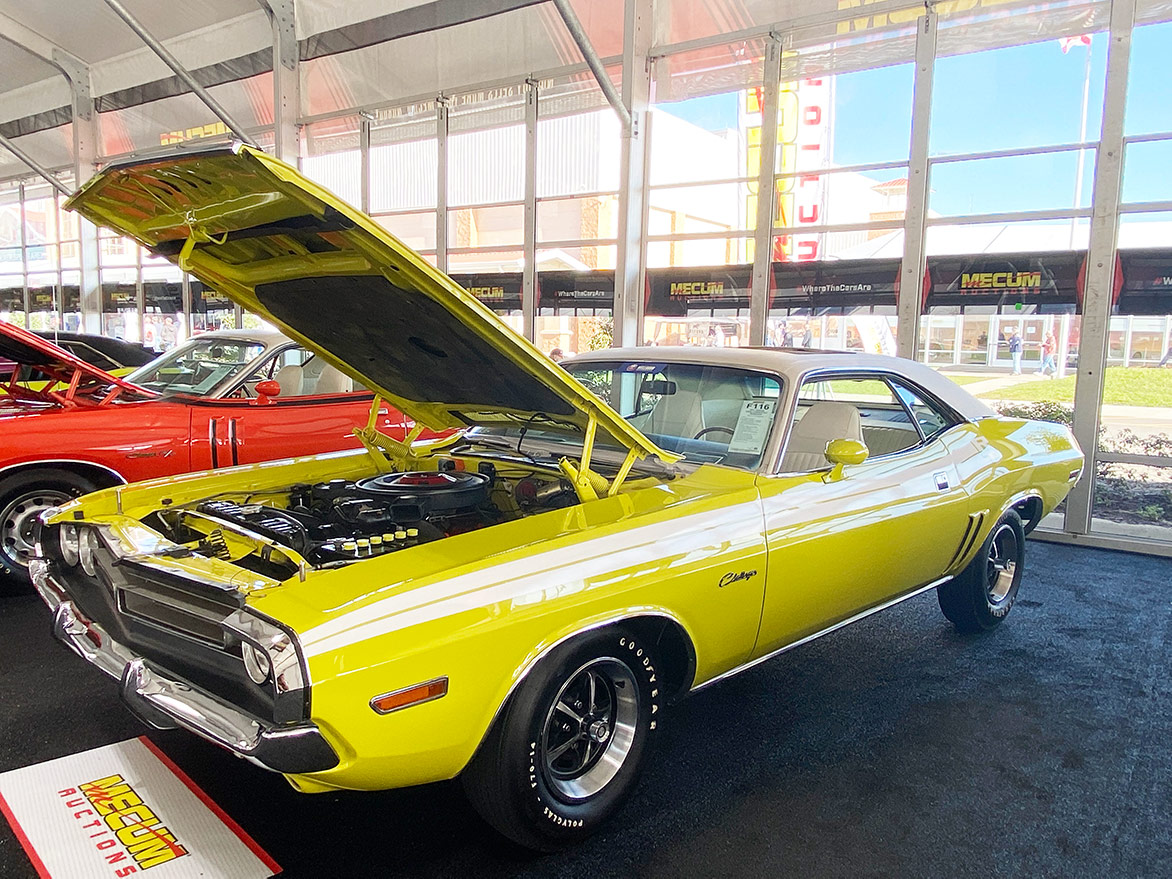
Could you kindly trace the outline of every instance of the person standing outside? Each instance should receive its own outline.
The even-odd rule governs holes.
[[[1021,338],[1014,326],[1007,329],[1008,336],[1007,343],[1009,352],[1011,356],[1013,364],[1012,375],[1021,375],[1021,365],[1023,349],[1023,343]]]
[[[1056,373],[1055,353],[1056,347],[1056,340],[1052,331],[1048,331],[1045,335],[1041,346],[1042,362],[1040,367],[1036,374],[1053,377]]]

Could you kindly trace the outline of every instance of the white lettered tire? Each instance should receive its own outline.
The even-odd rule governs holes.
[[[537,851],[553,851],[575,844],[596,831],[621,805],[634,788],[658,721],[661,702],[655,659],[649,648],[625,629],[616,627],[588,633],[555,649],[534,668],[508,702],[461,778],[470,801],[490,825],[517,843]]]

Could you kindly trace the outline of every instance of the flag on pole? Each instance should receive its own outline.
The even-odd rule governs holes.
[[[1074,36],[1060,38],[1059,41],[1063,54],[1067,54],[1070,49],[1074,47],[1081,46],[1091,47],[1091,34],[1083,34]]]

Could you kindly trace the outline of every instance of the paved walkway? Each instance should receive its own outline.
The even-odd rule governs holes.
[[[1005,374],[995,376],[991,378],[963,385],[964,389],[970,393],[977,395],[1029,382],[1042,380],[1043,377],[1032,373],[1028,373],[1019,375]]]

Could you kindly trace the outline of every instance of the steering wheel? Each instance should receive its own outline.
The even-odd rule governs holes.
[[[702,438],[707,433],[715,431],[722,431],[728,433],[730,438],[734,435],[735,431],[731,428],[723,426],[712,426],[701,430],[692,438],[697,440]]]

